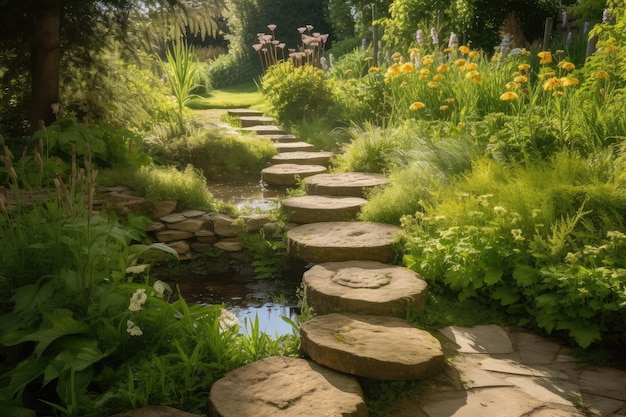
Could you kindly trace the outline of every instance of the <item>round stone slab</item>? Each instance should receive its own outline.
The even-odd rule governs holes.
[[[353,260],[367,260],[385,263],[390,262],[393,258],[393,252],[392,248],[396,235],[402,230],[398,227],[386,223],[364,222],[320,222],[302,225],[291,229],[287,234],[287,251],[290,256],[310,263],[339,262]]]
[[[427,378],[438,372],[446,364],[439,341],[428,332],[418,329],[405,320],[395,317],[333,313],[316,317],[302,324],[300,332],[303,349],[312,360],[330,368],[353,375],[384,380],[410,380]]]
[[[299,178],[302,178],[328,171],[325,166],[317,165],[280,164],[267,167],[261,171],[262,180],[269,185],[293,185],[297,184]]]
[[[305,298],[308,306],[312,308],[316,314],[327,314],[335,312],[344,312],[375,315],[405,317],[408,306],[421,310],[426,302],[428,287],[425,281],[415,272],[407,268],[368,261],[348,261],[317,264],[303,274]]]
[[[262,125],[275,125],[276,121],[273,117],[261,116],[239,116],[239,120],[241,124],[241,127],[250,127]]]
[[[296,152],[311,152],[315,151],[315,146],[306,142],[299,141],[297,142],[288,142],[286,143],[282,142],[278,142],[274,143],[274,146],[279,153]]]
[[[381,174],[369,173],[349,172],[347,173],[332,173],[316,175],[307,179],[304,183],[306,193],[312,195],[334,195],[349,196],[365,198],[368,191],[375,187],[384,185],[388,183],[387,177]]]
[[[330,222],[339,221],[355,220],[363,205],[367,204],[367,200],[356,197],[326,196],[298,196],[285,199],[281,201],[281,205],[289,217],[289,221],[296,223]]]
[[[321,366],[311,361],[286,357],[270,357],[245,366],[235,369],[213,384],[209,398],[209,416],[216,417],[284,417],[319,416],[340,417],[344,416],[367,417],[368,413],[358,381],[352,377]]]
[[[332,152],[310,152],[296,151],[292,152],[280,153],[272,157],[271,162],[274,164],[283,164],[285,163],[311,165],[322,165],[327,166],[333,154]]]

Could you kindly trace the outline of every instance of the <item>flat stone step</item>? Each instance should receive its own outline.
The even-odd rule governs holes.
[[[313,175],[319,174],[327,171],[326,166],[316,165],[280,164],[267,167],[261,171],[262,180],[269,185],[296,185],[300,179]]]
[[[227,110],[228,117],[229,116],[234,117],[238,117],[263,116],[263,112],[256,110],[242,108],[240,109],[231,109]]]
[[[336,195],[366,198],[368,193],[375,187],[386,185],[389,181],[385,175],[373,173],[348,172],[346,173],[331,173],[318,175],[307,178],[303,183],[307,194],[312,195]]]
[[[246,127],[239,129],[246,132],[251,132],[255,134],[263,136],[264,135],[284,135],[288,133],[282,127],[273,125],[260,125],[258,126]]]
[[[297,142],[301,141],[299,138],[294,135],[290,134],[266,134],[268,135],[263,135],[264,138],[267,138],[277,143],[284,143]]]
[[[305,299],[308,306],[312,308],[316,314],[327,314],[337,312],[342,312],[373,315],[392,316],[402,318],[406,317],[407,308],[422,309],[426,302],[428,287],[427,283],[416,273],[408,268],[369,261],[349,261],[317,264],[303,274],[303,279]]]
[[[368,412],[360,385],[354,377],[337,372],[307,360],[288,357],[269,357],[231,371],[212,385],[209,397],[209,417],[282,417],[325,416],[368,417]]]
[[[277,120],[272,117],[262,116],[240,116],[239,119],[241,127],[250,127],[266,125],[275,125]]]
[[[353,375],[383,380],[411,380],[422,379],[433,376],[441,370],[446,362],[439,341],[429,333],[415,327],[406,320],[395,317],[333,313],[316,317],[302,324],[300,331],[302,348],[311,359],[324,366]]]
[[[276,164],[281,164],[286,163],[293,164],[316,165],[321,165],[328,166],[332,157],[334,154],[331,152],[322,151],[316,152],[311,152],[296,151],[292,152],[279,153],[271,158],[271,163]]]
[[[300,141],[295,142],[283,143],[274,143],[274,146],[279,153],[300,152],[311,152],[315,151],[315,146],[306,142]]]
[[[353,260],[367,260],[385,263],[391,262],[394,256],[393,247],[396,235],[400,233],[400,228],[386,223],[364,222],[322,222],[302,225],[289,230],[287,234],[287,251],[290,256],[311,263],[338,262]]]
[[[288,216],[290,221],[296,223],[330,222],[355,220],[362,208],[368,201],[357,197],[329,196],[298,196],[285,199],[281,201],[281,205]]]

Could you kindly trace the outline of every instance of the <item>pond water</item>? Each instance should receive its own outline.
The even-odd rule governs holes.
[[[294,321],[298,312],[296,291],[301,281],[301,273],[296,272],[279,283],[267,280],[256,280],[252,274],[193,274],[182,279],[178,283],[181,292],[186,301],[210,305],[222,304],[239,318],[242,333],[246,333],[246,324],[250,325],[258,317],[260,330],[273,337],[292,333],[293,329],[282,317],[286,317]],[[208,189],[216,199],[234,205],[240,209],[248,208],[260,212],[272,210],[279,206],[279,198],[285,195],[285,188],[268,188],[258,181],[232,183],[228,182],[208,184]]]

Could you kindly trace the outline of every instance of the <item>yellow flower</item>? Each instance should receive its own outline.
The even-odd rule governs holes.
[[[447,111],[449,108],[449,106],[445,105],[441,105],[440,108],[441,111]]]
[[[457,59],[454,63],[454,65],[458,66],[461,67],[459,66],[464,66],[466,62],[466,60],[464,59]]]
[[[447,103],[451,104],[455,102],[455,99],[453,98],[449,98],[445,100]]]
[[[389,76],[395,76],[399,74],[400,72],[400,66],[397,64],[392,64],[387,70],[386,74]]]
[[[570,78],[563,77],[561,79],[563,87],[564,87],[581,84],[578,78],[572,77],[568,77]]]
[[[558,67],[563,69],[567,71],[571,71],[571,70],[575,69],[575,64],[572,63],[567,61],[561,61],[560,63],[559,61]]]
[[[466,74],[465,78],[469,79],[473,79],[480,76],[480,74],[479,72],[474,70],[475,71],[471,71]]]
[[[415,102],[411,104],[409,108],[410,111],[416,111],[425,107],[425,104],[421,102]]]
[[[603,51],[605,51],[607,53],[615,52],[619,50],[619,48],[613,45],[609,45],[604,47],[603,46]]]
[[[464,128],[466,124],[463,122],[459,122],[457,125],[458,128],[462,129]]]
[[[409,54],[411,58],[413,58],[417,56],[419,56],[420,50],[416,48],[412,48],[410,49],[409,50]]]
[[[521,55],[524,56],[530,56],[531,54],[531,52],[525,49],[524,48],[521,52]]]
[[[370,73],[379,73],[381,68],[373,66],[375,67],[371,67],[369,70]]]
[[[426,68],[422,68],[420,71],[420,75],[421,75],[425,76],[430,74],[430,70]]]
[[[540,60],[539,64],[544,65],[544,64],[548,64],[552,62],[552,56],[550,52],[548,51],[542,51],[537,54],[537,55],[540,59]]]
[[[475,83],[479,84],[483,82],[483,78],[479,75],[480,76],[476,76],[472,78],[472,81]]]
[[[400,61],[402,57],[400,53],[399,52],[395,52],[391,57],[395,62],[399,62]]]
[[[543,89],[546,91],[552,91],[562,86],[563,84],[562,80],[560,78],[552,77],[547,80],[543,85]]]
[[[448,71],[449,69],[448,65],[444,64],[438,65],[437,72],[442,73],[444,73]]]
[[[445,53],[449,53],[453,51],[453,49],[449,47],[447,47],[443,49],[444,54]]]
[[[510,91],[516,89],[518,86],[519,85],[515,82],[508,82],[507,84],[506,82],[505,88]]]
[[[422,63],[422,65],[427,66],[432,64],[433,63],[433,59],[432,55],[426,55],[423,60]]]
[[[470,58],[474,58],[479,56],[481,54],[477,51],[471,51],[470,53],[469,51],[468,57]]]
[[[609,77],[609,75],[607,71],[601,70],[596,73],[596,78],[599,79],[608,79]]]
[[[518,76],[514,78],[514,82],[517,83],[524,83],[528,82],[528,78],[525,76]]]
[[[515,100],[519,97],[518,96],[515,92],[509,91],[507,91],[500,96],[500,100],[503,101],[510,101]]]
[[[445,78],[444,77],[442,74],[435,74],[432,79],[434,81],[439,81]]]
[[[469,53],[470,51],[468,46],[463,45],[458,48],[458,50],[464,55]]]
[[[528,64],[525,63],[523,64],[518,65],[518,70],[522,72],[526,72],[526,73],[530,70],[531,66]]]
[[[430,88],[436,88],[438,85],[439,84],[435,81],[431,81],[426,85]]]
[[[470,63],[465,66],[465,70],[475,70],[478,66],[478,64],[476,63]]]
[[[411,63],[405,63],[400,67],[400,71],[403,72],[413,72],[414,70],[414,65]]]
[[[564,53],[564,50],[558,49],[560,50],[556,50],[555,52],[558,56],[559,55]]]
[[[344,71],[344,74],[347,75],[351,75],[353,71],[350,69],[348,69]]]

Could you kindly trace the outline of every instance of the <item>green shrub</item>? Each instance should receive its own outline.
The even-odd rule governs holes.
[[[331,90],[323,71],[310,65],[295,66],[290,61],[271,66],[262,80],[262,91],[271,108],[271,112],[279,122],[288,125],[303,120],[310,120],[315,117],[321,117],[326,115],[333,104]]]
[[[215,59],[208,62],[208,76],[210,80],[212,88],[219,89],[236,85],[250,82],[261,75],[261,68],[258,62],[254,56],[243,59],[239,58],[234,54],[225,54],[220,56]]]

